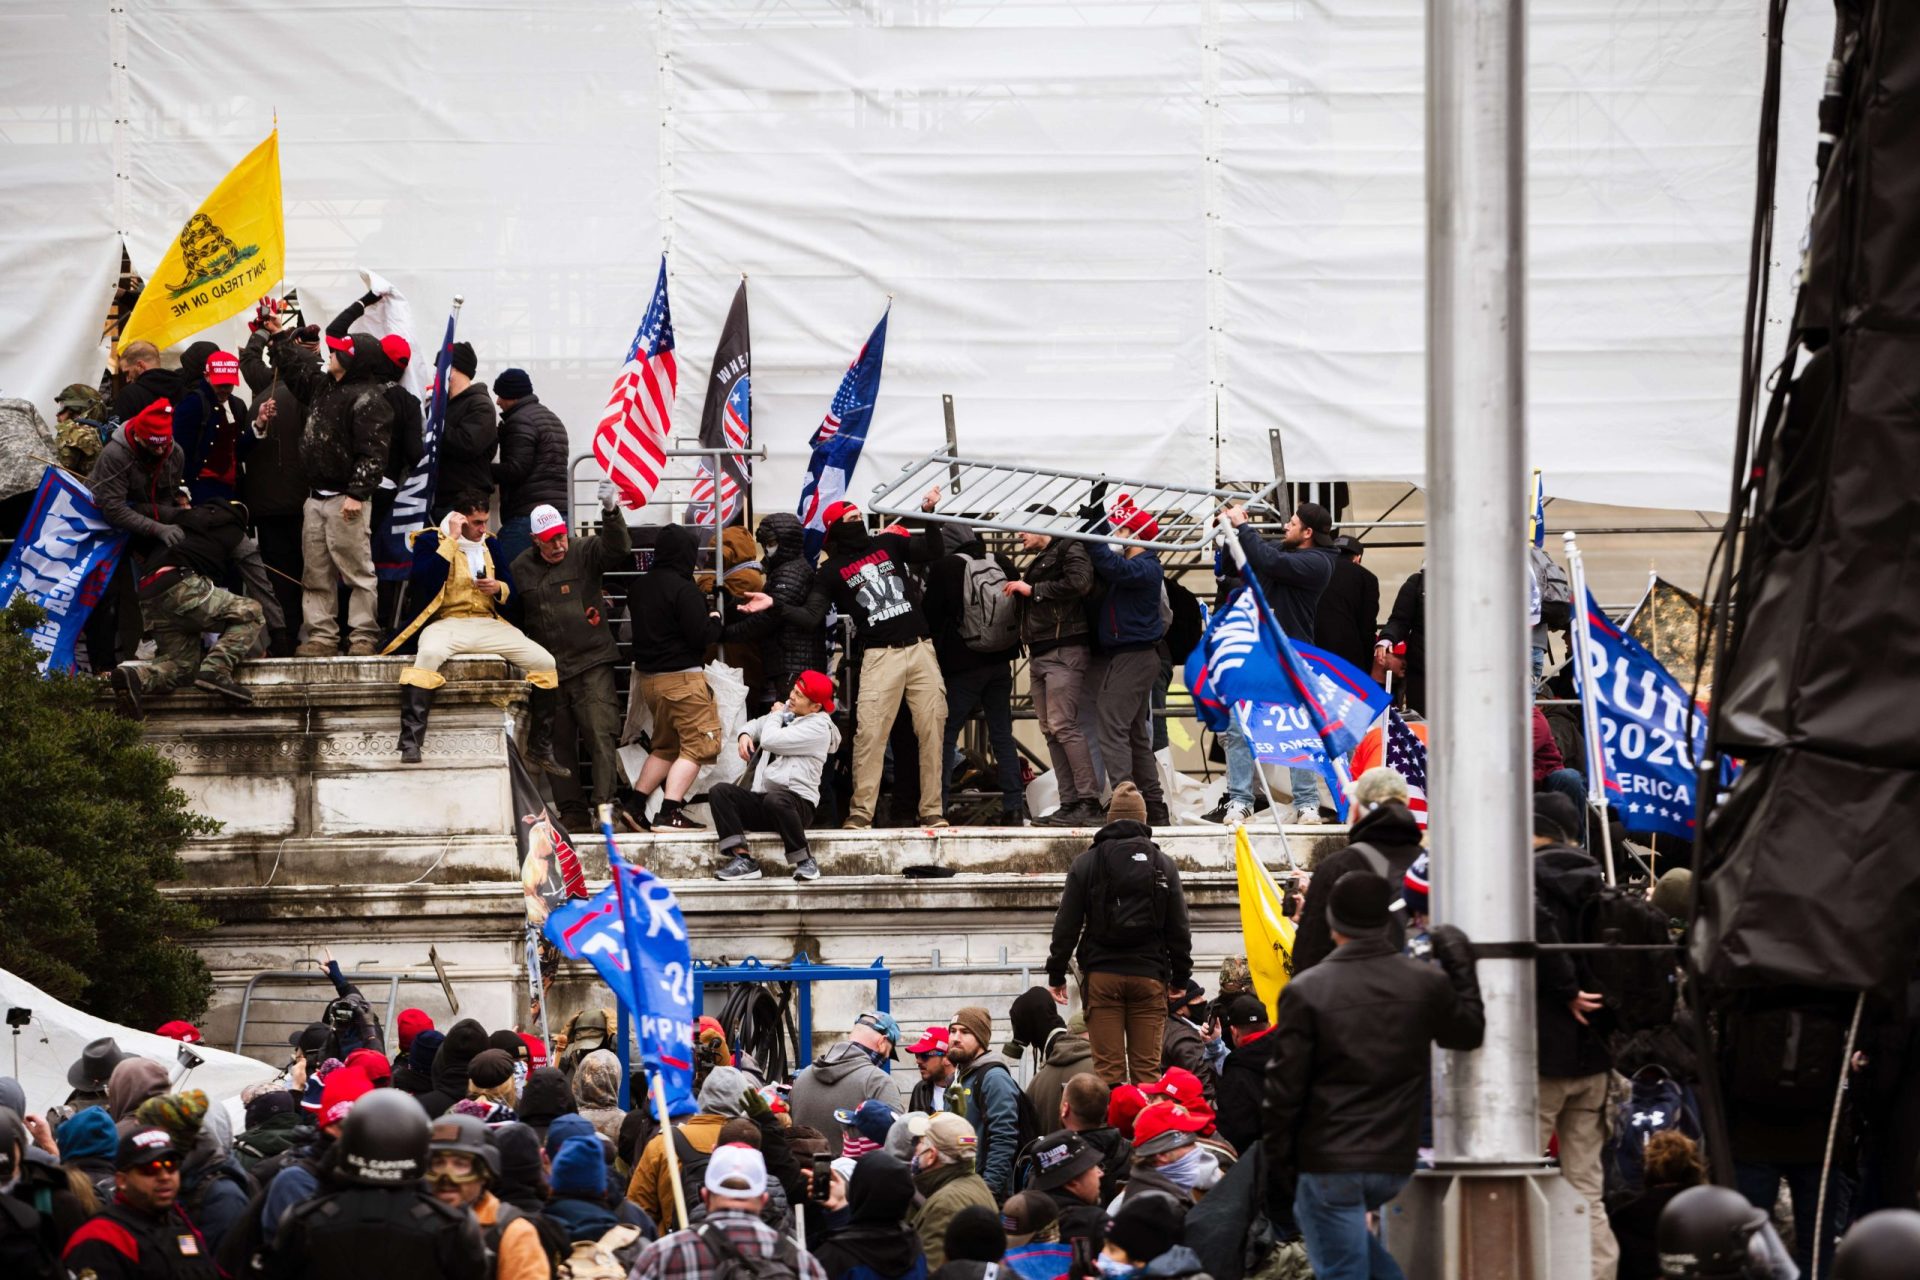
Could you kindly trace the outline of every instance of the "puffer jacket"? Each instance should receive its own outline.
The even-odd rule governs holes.
[[[1032,590],[1025,602],[1021,618],[1021,638],[1032,654],[1039,654],[1064,645],[1088,643],[1086,598],[1093,590],[1095,580],[1092,562],[1085,543],[1077,539],[1055,538],[1029,564],[1024,575]]]
[[[492,479],[501,487],[501,519],[508,520],[529,515],[535,506],[548,503],[564,514],[568,507],[569,442],[566,425],[534,394],[516,401],[500,421],[498,432],[499,460],[491,465]]]
[[[353,353],[345,362],[346,375],[337,381],[287,334],[278,335],[269,349],[274,369],[309,410],[299,449],[307,483],[312,489],[343,493],[366,502],[379,486],[388,460],[394,415],[381,375],[392,368],[375,338],[365,334],[352,334]]]
[[[1335,884],[1350,871],[1372,869],[1370,860],[1353,846],[1364,844],[1373,847],[1387,862],[1386,878],[1397,895],[1406,872],[1423,850],[1422,831],[1414,814],[1403,804],[1392,800],[1374,808],[1354,823],[1349,832],[1349,844],[1321,859],[1314,869],[1300,917],[1292,959],[1295,976],[1322,962],[1335,949],[1327,914]],[[1395,913],[1389,927],[1389,939],[1398,945],[1405,941],[1405,927],[1400,913]]]
[[[755,640],[760,646],[763,681],[758,695],[767,702],[784,700],[799,672],[807,670],[827,671],[826,631],[821,625],[804,626],[786,621],[777,607],[758,614],[742,615],[727,625],[726,640]],[[793,513],[775,511],[760,519],[755,538],[768,549],[760,562],[766,578],[763,590],[779,605],[803,607],[814,585],[814,559],[805,553],[803,527]]]

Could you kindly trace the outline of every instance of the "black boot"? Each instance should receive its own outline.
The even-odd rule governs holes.
[[[533,767],[559,777],[571,777],[572,773],[553,758],[552,750],[553,722],[560,698],[559,690],[529,685],[529,722],[526,751],[528,763]]]
[[[421,762],[421,750],[435,691],[412,685],[404,685],[400,733],[398,747],[402,762],[411,764]]]

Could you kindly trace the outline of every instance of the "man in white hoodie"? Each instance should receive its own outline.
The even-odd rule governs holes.
[[[751,789],[734,784],[717,784],[709,790],[708,799],[721,854],[729,859],[715,875],[724,882],[762,879],[761,866],[746,852],[747,831],[778,832],[796,881],[816,880],[821,872],[808,847],[807,828],[813,816],[826,759],[839,744],[841,735],[833,720],[833,684],[826,675],[810,670],[799,673],[785,703],[775,703],[768,714],[747,724],[738,737],[738,749],[743,760],[756,760]]]

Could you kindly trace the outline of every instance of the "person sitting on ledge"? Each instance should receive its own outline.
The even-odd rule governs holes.
[[[741,759],[756,760],[750,788],[727,782],[711,787],[708,798],[721,853],[732,857],[716,874],[718,879],[730,881],[761,879],[761,866],[746,852],[746,831],[778,831],[796,881],[816,880],[821,873],[809,850],[806,831],[812,820],[826,758],[840,745],[841,733],[831,718],[834,707],[832,680],[821,672],[809,670],[799,673],[785,703],[775,703],[767,715],[748,723],[737,738]]]
[[[438,671],[449,658],[469,654],[494,654],[526,670],[530,719],[526,753],[537,767],[551,761],[552,722],[558,699],[558,674],[554,656],[501,616],[512,595],[512,584],[495,538],[486,534],[490,498],[474,493],[455,497],[452,510],[438,529],[422,530],[412,536],[413,558],[405,605],[411,620],[383,652],[391,655],[417,634],[417,653],[398,678],[404,690],[398,747],[403,763],[418,763],[435,691],[446,682]]]

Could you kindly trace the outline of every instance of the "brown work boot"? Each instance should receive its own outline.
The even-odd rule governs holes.
[[[337,642],[318,640],[308,640],[298,645],[294,651],[294,656],[300,658],[329,658],[338,656],[339,652]]]
[[[347,657],[367,657],[378,656],[381,647],[377,641],[364,639],[355,639],[350,644],[347,650]]]

